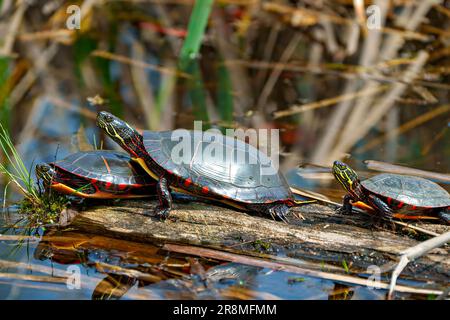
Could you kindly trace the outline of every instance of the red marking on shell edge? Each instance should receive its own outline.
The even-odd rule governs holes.
[[[191,179],[187,179],[184,181],[184,185],[187,187],[191,185],[192,184],[192,180]]]
[[[404,203],[400,201],[397,207],[399,209],[403,207]]]
[[[387,200],[388,205],[391,205],[392,201],[392,198],[390,197],[388,197]]]
[[[118,186],[119,190],[123,190],[128,186],[125,184],[119,184]]]
[[[91,178],[91,183],[94,184],[96,184],[98,180],[93,178],[92,180]]]
[[[173,174],[173,171],[169,170],[167,170],[167,173],[171,175]]]
[[[412,210],[416,210],[417,208],[416,204],[415,206],[414,204],[411,208]]]
[[[209,188],[205,186],[206,187],[202,187],[202,193],[207,194],[209,192]]]
[[[105,188],[108,189],[111,187],[112,183],[110,182],[108,182],[105,184]]]

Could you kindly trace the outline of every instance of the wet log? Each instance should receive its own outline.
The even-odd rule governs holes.
[[[71,227],[86,232],[141,242],[179,243],[251,253],[257,251],[273,254],[281,251],[289,257],[311,261],[333,263],[342,266],[343,261],[352,268],[364,271],[370,265],[382,265],[394,262],[402,251],[419,243],[398,226],[394,228],[388,224],[387,228],[374,227],[373,223],[367,216],[356,214],[349,216],[335,213],[333,208],[318,204],[305,205],[292,209],[289,215],[289,224],[263,217],[253,215],[227,208],[204,203],[190,202],[175,203],[169,220],[162,222],[153,216],[144,215],[144,213],[152,215],[153,208],[157,205],[157,201],[130,200],[117,203],[112,206],[98,205],[78,214],[71,223]],[[438,248],[416,261],[405,273],[415,275],[416,280],[420,270],[427,269],[424,279],[434,273],[433,279],[448,281],[450,274],[448,252],[447,248]],[[450,227],[437,224],[421,224],[421,227],[427,227],[437,233],[449,231]],[[298,214],[302,214],[306,219],[299,218]]]

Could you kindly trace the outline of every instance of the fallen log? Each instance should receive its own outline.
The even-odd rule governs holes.
[[[215,205],[193,202],[176,203],[171,213],[171,219],[163,222],[152,216],[143,213],[151,214],[158,201],[127,200],[116,203],[112,206],[97,205],[77,214],[70,226],[81,231],[135,241],[151,243],[157,242],[186,244],[251,254],[256,251],[272,254],[281,253],[291,258],[330,263],[341,266],[343,262],[355,272],[363,272],[371,265],[384,265],[395,262],[399,254],[406,249],[420,242],[404,234],[398,227],[394,230],[374,228],[367,216],[357,214],[350,216],[337,215],[332,208],[318,204],[312,204],[294,208],[289,216],[289,224]],[[411,275],[416,280],[423,279],[448,282],[450,274],[448,252],[447,248],[437,248],[419,259],[405,270],[404,276]],[[422,228],[427,228],[431,231],[441,233],[450,230],[448,226],[433,224],[421,224]],[[305,220],[298,218],[298,214],[304,215]],[[423,275],[420,270],[427,270]]]

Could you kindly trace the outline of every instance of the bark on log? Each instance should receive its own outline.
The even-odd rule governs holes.
[[[94,206],[76,216],[71,226],[83,231],[142,242],[153,242],[157,241],[198,245],[215,248],[230,249],[250,252],[259,249],[271,253],[281,250],[290,257],[311,260],[331,262],[341,265],[343,260],[362,271],[369,265],[380,265],[395,261],[399,253],[410,247],[416,245],[418,241],[402,234],[401,230],[379,230],[374,228],[367,216],[357,214],[350,216],[343,216],[335,213],[333,209],[319,204],[306,205],[292,209],[289,216],[290,224],[209,204],[193,202],[189,203],[176,202],[170,216],[177,221],[168,220],[163,222],[151,216],[145,216],[144,213],[152,214],[157,201],[121,201],[113,206]],[[415,274],[422,268],[428,268],[427,277],[434,273],[433,279],[449,280],[449,261],[447,248],[437,248],[410,266],[406,273]],[[431,225],[435,232],[441,233],[449,230],[449,226]],[[301,213],[307,220],[297,218],[295,213]]]

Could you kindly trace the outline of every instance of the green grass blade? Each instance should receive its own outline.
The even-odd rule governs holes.
[[[213,0],[197,0],[194,5],[188,26],[188,33],[180,53],[179,64],[180,69],[183,71],[187,69],[191,61],[197,57],[201,44],[212,7],[213,3]]]
[[[9,81],[8,81],[10,74],[10,58],[4,57],[0,57],[0,122],[4,127],[9,129],[9,125],[11,115],[11,111],[10,106],[8,102],[8,96],[10,88]]]
[[[0,163],[0,172],[4,174],[8,179],[10,181],[14,182],[17,186],[24,194],[29,199],[38,203],[40,202],[39,197],[35,188],[33,180],[30,172],[26,167],[18,152],[13,143],[8,133],[0,122],[0,146],[6,159],[6,164]]]
[[[221,116],[221,120],[227,123],[231,122],[233,119],[233,104],[232,87],[231,80],[228,69],[223,62],[219,65],[218,72],[218,81],[217,102],[219,111]]]
[[[193,61],[190,65],[188,72],[193,76],[187,80],[187,85],[193,108],[194,116],[196,120],[203,121],[203,130],[207,130],[210,126],[205,123],[209,123],[209,118],[206,103],[206,97],[203,80],[202,80],[200,68],[198,61]]]

